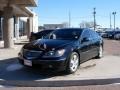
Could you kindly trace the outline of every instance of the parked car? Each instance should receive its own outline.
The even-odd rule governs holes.
[[[102,31],[96,31],[102,38],[106,33]]]
[[[120,31],[115,31],[114,38],[114,39],[119,40],[120,40]]]
[[[115,39],[119,38],[120,31],[113,30],[111,31],[106,31],[104,35],[103,36],[104,38]]]
[[[108,38],[108,32],[106,30],[102,35],[103,38]]]
[[[105,32],[103,36],[105,38],[113,39],[114,37],[114,31],[105,31]]]
[[[120,40],[120,34],[116,34],[114,37],[114,39],[119,40]]]
[[[69,73],[74,73],[78,68],[80,64],[89,60],[94,57],[101,58],[103,55],[103,41],[101,37],[93,30],[87,29],[73,28],[70,28],[66,29],[61,29],[55,30],[51,33],[49,34],[48,38],[39,40],[36,40],[23,46],[23,47],[19,53],[19,58],[18,58],[20,63],[26,66],[34,67],[35,66],[39,66],[44,69],[49,68],[60,71],[64,70],[68,72]]]
[[[40,39],[44,37],[53,31],[54,30],[45,30],[35,33],[32,32],[29,40],[30,42],[35,40]]]

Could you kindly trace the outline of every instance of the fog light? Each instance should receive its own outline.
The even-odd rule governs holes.
[[[51,65],[49,65],[49,68],[53,68],[53,66]]]

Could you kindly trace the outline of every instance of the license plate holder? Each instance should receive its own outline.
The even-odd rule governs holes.
[[[28,60],[24,60],[24,65],[28,66],[32,66],[32,61]]]

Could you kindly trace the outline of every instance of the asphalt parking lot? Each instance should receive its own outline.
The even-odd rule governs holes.
[[[34,69],[25,67],[19,64],[17,58],[17,54],[19,51],[21,47],[21,45],[17,45],[15,49],[0,49],[0,81],[10,81],[8,80],[17,81],[15,80],[24,81],[54,81],[61,80],[59,81],[66,80],[82,80],[97,79],[120,78],[120,72],[119,68],[120,64],[120,41],[110,40],[104,40],[104,57],[101,59],[92,59],[89,61],[85,63],[81,64],[81,65],[77,71],[76,73],[72,74],[67,74],[64,72],[60,72],[46,71],[42,71],[38,69]]]
[[[104,47],[105,51],[104,49],[105,54],[111,55],[116,56],[120,56],[120,40],[113,40],[107,39],[109,40],[104,40]],[[107,55],[105,55],[105,56],[106,56]]]

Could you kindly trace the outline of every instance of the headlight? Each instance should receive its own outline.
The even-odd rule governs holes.
[[[58,56],[62,56],[64,54],[65,50],[66,49],[62,49],[57,51]]]
[[[58,57],[62,56],[65,52],[65,49],[61,49],[61,50],[54,51],[50,51],[45,54],[45,57]]]

